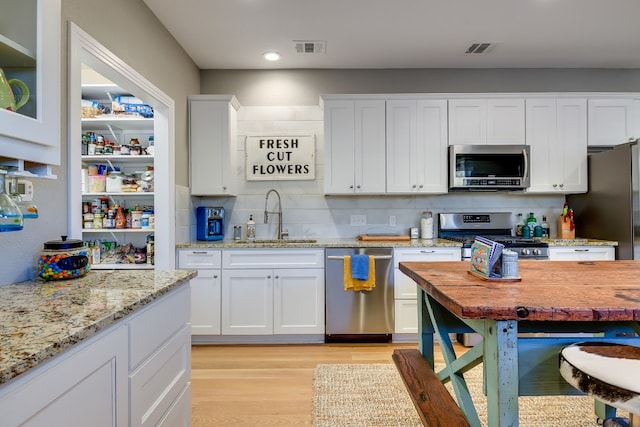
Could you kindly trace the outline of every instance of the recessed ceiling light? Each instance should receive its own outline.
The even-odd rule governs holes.
[[[281,57],[281,56],[278,52],[272,51],[271,51],[263,54],[264,59],[268,60],[269,61],[278,61]]]

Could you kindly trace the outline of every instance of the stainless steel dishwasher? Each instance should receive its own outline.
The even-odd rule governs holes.
[[[328,248],[326,252],[325,268],[326,288],[326,317],[325,342],[387,342],[391,341],[394,325],[394,300],[393,277],[393,248]],[[374,255],[376,287],[370,291],[344,291],[344,256],[357,254]]]

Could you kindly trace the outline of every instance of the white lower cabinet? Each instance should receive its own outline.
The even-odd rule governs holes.
[[[253,250],[223,250],[221,325],[222,335],[269,335],[292,334],[324,334],[324,249],[271,249]]]
[[[203,249],[178,249],[177,258],[178,269],[196,269],[199,275],[191,280],[191,335],[219,335],[221,331],[221,317],[220,313],[221,303],[221,250]]]
[[[129,317],[60,355],[24,374],[0,389],[0,410],[3,426],[145,426],[150,425],[191,426],[190,366],[191,352],[188,326],[189,306],[189,287],[184,286]]]
[[[411,262],[415,261],[424,262],[447,261],[461,261],[461,248],[457,247],[434,247],[432,248],[400,248],[394,249],[394,268],[395,334],[417,334],[418,330],[417,305],[417,286],[415,282],[399,270],[398,266],[400,262]]]
[[[128,391],[126,383],[127,369],[127,328],[120,326],[73,349],[65,357],[60,356],[26,374],[0,393],[1,424],[8,426],[86,426],[109,427],[117,425],[128,425],[127,415]]]
[[[552,261],[592,261],[615,260],[615,248],[611,246],[573,246],[569,247],[549,247],[549,259]]]

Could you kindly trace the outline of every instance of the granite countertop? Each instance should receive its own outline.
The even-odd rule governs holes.
[[[0,287],[0,386],[23,373],[93,335],[171,291],[197,275],[196,271],[190,270],[161,271],[147,270],[93,270],[81,278],[56,281],[32,280]]]
[[[405,248],[444,247],[462,247],[461,243],[439,238],[431,239],[414,239],[406,241],[363,241],[356,238],[348,239],[292,239],[288,242],[280,241],[273,239],[258,239],[253,244],[246,241],[223,240],[219,241],[192,241],[176,244],[176,248],[226,249],[245,248],[329,248],[352,247],[382,247]],[[542,238],[541,240],[552,246],[566,247],[571,246],[617,246],[619,242],[613,241],[583,238],[569,239]]]

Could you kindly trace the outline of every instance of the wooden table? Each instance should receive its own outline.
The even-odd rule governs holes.
[[[443,383],[450,380],[459,404],[473,427],[481,425],[462,374],[477,365],[483,363],[489,426],[518,426],[518,396],[539,395],[580,394],[563,380],[558,371],[558,353],[564,346],[577,341],[609,341],[640,345],[640,261],[561,262],[555,261],[519,261],[521,281],[486,281],[468,274],[469,262],[402,262],[398,267],[419,285],[418,306],[420,351],[433,367],[434,333],[441,347],[446,366],[438,375]],[[458,357],[453,348],[449,334],[475,332],[483,336],[482,342]],[[595,402],[599,418],[613,416],[616,409]]]

